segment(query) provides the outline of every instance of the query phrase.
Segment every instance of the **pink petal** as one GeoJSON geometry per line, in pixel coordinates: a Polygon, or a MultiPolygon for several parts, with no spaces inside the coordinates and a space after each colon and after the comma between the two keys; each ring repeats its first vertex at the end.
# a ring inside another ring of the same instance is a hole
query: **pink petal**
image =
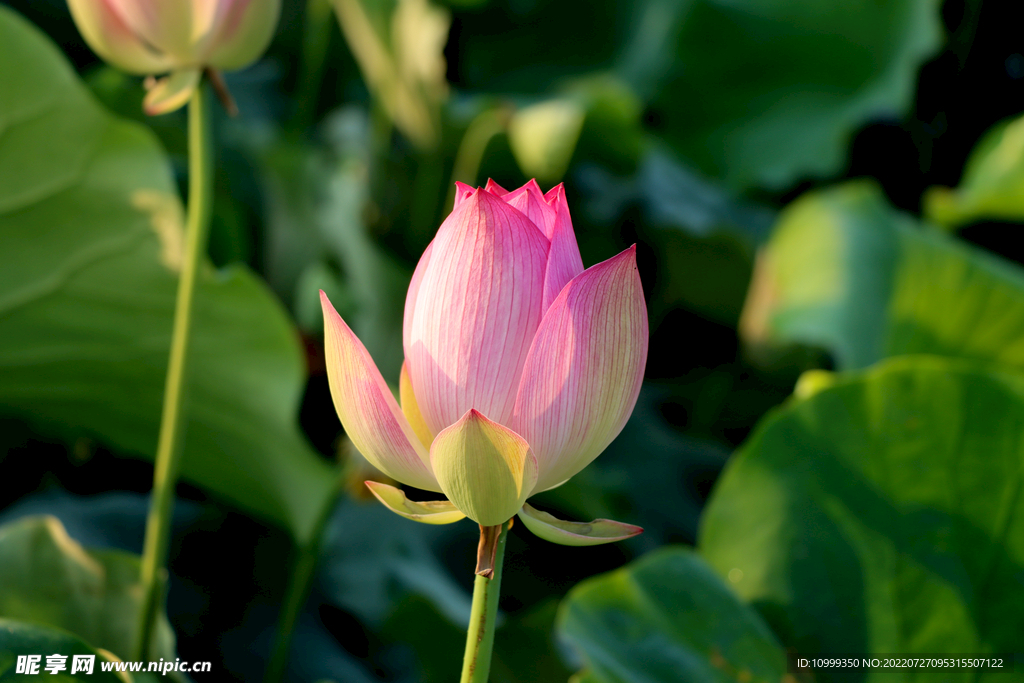
{"type": "Polygon", "coordinates": [[[366,349],[338,314],[322,290],[321,301],[324,314],[326,367],[332,396],[337,413],[352,443],[369,462],[390,477],[408,485],[431,491],[441,491],[429,465],[429,453],[421,444],[366,349]]]}
{"type": "Polygon", "coordinates": [[[488,192],[477,190],[446,218],[433,242],[429,262],[419,283],[407,353],[411,381],[421,411],[428,426],[435,435],[474,408],[502,423],[511,416],[523,364],[542,315],[543,281],[549,243],[542,233],[522,214],[488,192]]]}
{"type": "Polygon", "coordinates": [[[636,269],[635,246],[608,260],[589,268],[566,285],[545,314],[526,361],[510,427],[525,438],[538,458],[540,474],[536,490],[544,490],[568,479],[596,458],[621,431],[634,407],[643,377],[649,338],[647,313],[641,283],[636,269]]]}
{"type": "Polygon", "coordinates": [[[565,285],[584,270],[582,261],[572,224],[563,185],[559,184],[548,194],[555,193],[551,199],[554,214],[553,229],[550,236],[551,244],[545,278],[543,308],[546,311],[565,285]]]}
{"type": "Polygon", "coordinates": [[[455,181],[456,189],[454,201],[453,211],[460,205],[462,201],[472,194],[476,189],[459,181],[455,181]]]}
{"type": "Polygon", "coordinates": [[[426,248],[416,266],[409,285],[404,309],[403,324],[403,349],[405,357],[409,358],[411,346],[412,323],[420,285],[428,264],[434,242],[432,241],[426,248]]]}
{"type": "Polygon", "coordinates": [[[489,178],[487,183],[484,189],[488,192],[497,197],[502,197],[509,192],[503,188],[494,181],[493,179],[489,178]]]}
{"type": "Polygon", "coordinates": [[[518,189],[508,193],[502,197],[506,202],[526,215],[550,240],[555,226],[556,210],[546,202],[535,180],[531,180],[518,189]]]}
{"type": "Polygon", "coordinates": [[[68,5],[77,27],[88,44],[101,58],[119,68],[134,74],[151,74],[169,71],[174,65],[169,57],[146,43],[141,34],[134,29],[127,17],[122,14],[119,4],[112,0],[69,0],[68,5]]]}

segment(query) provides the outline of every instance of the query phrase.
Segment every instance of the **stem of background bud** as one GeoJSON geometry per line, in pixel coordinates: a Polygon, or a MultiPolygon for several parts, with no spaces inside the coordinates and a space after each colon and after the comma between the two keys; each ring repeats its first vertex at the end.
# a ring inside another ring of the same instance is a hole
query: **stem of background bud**
{"type": "Polygon", "coordinates": [[[278,620],[277,632],[271,656],[264,674],[264,683],[276,683],[283,680],[295,626],[309,593],[311,582],[314,576],[325,530],[342,490],[341,482],[345,480],[343,475],[339,480],[339,487],[324,506],[312,532],[309,542],[297,548],[296,556],[286,589],[282,610],[278,620]]]}
{"type": "Polygon", "coordinates": [[[481,575],[475,577],[472,605],[462,672],[460,683],[486,683],[488,679],[494,639],[495,620],[497,613],[504,553],[510,521],[502,525],[497,542],[492,578],[487,578],[481,575]]]}
{"type": "Polygon", "coordinates": [[[472,186],[476,185],[479,171],[486,149],[492,138],[506,130],[512,111],[509,106],[498,106],[481,111],[470,123],[463,136],[456,154],[444,212],[445,216],[452,210],[455,194],[455,182],[460,181],[472,186]]]}
{"type": "Polygon", "coordinates": [[[205,251],[212,199],[212,153],[210,141],[209,114],[204,82],[195,89],[188,106],[189,187],[185,245],[179,277],[161,422],[155,461],[154,482],[147,522],[141,568],[142,597],[133,660],[148,660],[150,644],[160,606],[165,596],[166,562],[173,511],[175,489],[182,450],[184,395],[186,387],[188,348],[196,279],[205,251]]]}

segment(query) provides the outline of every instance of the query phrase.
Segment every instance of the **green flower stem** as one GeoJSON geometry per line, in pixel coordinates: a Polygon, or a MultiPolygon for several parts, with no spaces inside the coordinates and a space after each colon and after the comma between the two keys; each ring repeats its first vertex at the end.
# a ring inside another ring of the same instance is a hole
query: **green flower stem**
{"type": "Polygon", "coordinates": [[[502,527],[497,542],[492,579],[478,574],[475,578],[471,612],[462,672],[460,683],[486,683],[489,675],[494,638],[495,621],[497,613],[504,552],[510,523],[506,522],[502,527]]]}
{"type": "Polygon", "coordinates": [[[176,484],[182,450],[182,429],[187,371],[188,348],[197,272],[201,267],[206,245],[212,198],[212,155],[205,83],[201,83],[195,90],[188,106],[188,138],[189,172],[188,207],[184,250],[178,285],[161,422],[156,453],[153,490],[147,522],[141,568],[142,599],[133,660],[147,660],[155,622],[165,595],[166,570],[164,566],[168,550],[176,484]]]}
{"type": "Polygon", "coordinates": [[[294,564],[288,581],[272,653],[264,674],[264,683],[278,683],[283,680],[295,626],[302,608],[306,602],[319,557],[324,531],[336,506],[341,490],[340,486],[324,507],[310,537],[310,541],[298,548],[294,564]]]}

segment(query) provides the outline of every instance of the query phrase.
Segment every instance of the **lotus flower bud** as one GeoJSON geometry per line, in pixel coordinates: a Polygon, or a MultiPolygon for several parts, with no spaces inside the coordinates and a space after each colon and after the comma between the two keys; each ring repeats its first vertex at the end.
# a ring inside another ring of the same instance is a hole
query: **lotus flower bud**
{"type": "Polygon", "coordinates": [[[204,67],[228,70],[240,69],[255,61],[264,51],[272,38],[280,10],[280,0],[68,0],[70,11],[85,40],[98,55],[111,64],[128,72],[143,75],[170,73],[167,77],[156,82],[147,95],[144,107],[148,114],[166,113],[184,105],[199,82],[204,67]]]}
{"type": "Polygon", "coordinates": [[[399,488],[368,481],[371,490],[391,511],[417,521],[438,524],[469,517],[484,527],[500,525],[518,513],[528,528],[547,540],[572,545],[588,545],[627,538],[641,529],[605,519],[583,524],[561,521],[526,504],[529,495],[561,485],[597,457],[623,428],[635,405],[643,377],[649,336],[646,308],[633,247],[584,271],[561,184],[544,195],[534,180],[510,193],[491,182],[484,190],[458,184],[454,208],[419,261],[407,293],[403,331],[405,362],[400,377],[400,406],[365,349],[322,293],[327,371],[336,410],[351,441],[371,463],[393,479],[421,489],[444,492],[448,501],[410,502],[399,488]]]}

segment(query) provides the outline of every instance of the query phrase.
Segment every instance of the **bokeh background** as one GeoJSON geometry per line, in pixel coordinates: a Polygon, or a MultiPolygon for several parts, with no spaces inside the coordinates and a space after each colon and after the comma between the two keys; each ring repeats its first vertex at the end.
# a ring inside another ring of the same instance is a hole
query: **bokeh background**
{"type": "MultiPolygon", "coordinates": [[[[1024,5],[992,0],[594,0],[284,0],[280,26],[264,59],[226,78],[242,113],[236,120],[216,112],[216,192],[209,255],[213,265],[198,372],[208,379],[193,406],[204,413],[190,429],[171,552],[167,612],[182,658],[212,661],[216,680],[260,681],[292,564],[324,508],[330,511],[310,596],[299,621],[288,674],[294,681],[443,681],[458,675],[478,530],[469,522],[434,529],[398,519],[368,499],[359,482],[373,475],[345,441],[327,390],[317,289],[325,289],[394,384],[401,364],[401,311],[411,270],[451,205],[453,180],[516,187],[535,175],[544,189],[563,181],[585,265],[592,265],[635,243],[652,326],[644,390],[625,432],[593,465],[565,486],[537,497],[536,504],[572,520],[608,517],[644,526],[645,534],[626,543],[583,550],[547,545],[517,524],[510,534],[492,681],[562,682],[588,662],[555,628],[556,611],[570,587],[665,545],[696,543],[700,516],[723,468],[766,413],[788,400],[803,371],[862,368],[900,351],[883,330],[888,288],[899,278],[885,225],[947,241],[1006,274],[1011,293],[991,306],[1017,312],[1024,213],[1021,134],[992,127],[1024,111],[1024,5]],[[843,224],[837,244],[819,245],[817,223],[843,224]],[[995,129],[975,156],[975,175],[963,177],[968,156],[995,129]]],[[[160,332],[169,326],[169,288],[158,282],[137,312],[98,318],[80,289],[33,317],[17,318],[11,303],[41,267],[8,242],[0,254],[0,465],[0,522],[53,513],[81,544],[140,552],[162,380],[160,332]],[[90,326],[117,326],[116,355],[90,326]]],[[[185,188],[185,114],[147,118],[141,113],[142,83],[99,62],[79,36],[62,0],[4,1],[56,44],[101,107],[153,131],[181,193],[185,188]]],[[[1016,338],[1012,331],[989,354],[919,346],[909,349],[1021,365],[1001,352],[1016,338]]],[[[792,655],[808,640],[769,609],[762,611],[792,655]]],[[[132,289],[132,266],[114,264],[106,275],[132,289]]],[[[934,293],[937,317],[962,289],[934,293]]],[[[980,313],[956,319],[964,329],[985,324],[980,313]]],[[[1021,578],[1012,572],[1008,592],[1020,601],[1021,578]]],[[[980,283],[981,299],[1003,285],[980,283]]],[[[85,212],[82,234],[96,221],[85,212]]]]}

